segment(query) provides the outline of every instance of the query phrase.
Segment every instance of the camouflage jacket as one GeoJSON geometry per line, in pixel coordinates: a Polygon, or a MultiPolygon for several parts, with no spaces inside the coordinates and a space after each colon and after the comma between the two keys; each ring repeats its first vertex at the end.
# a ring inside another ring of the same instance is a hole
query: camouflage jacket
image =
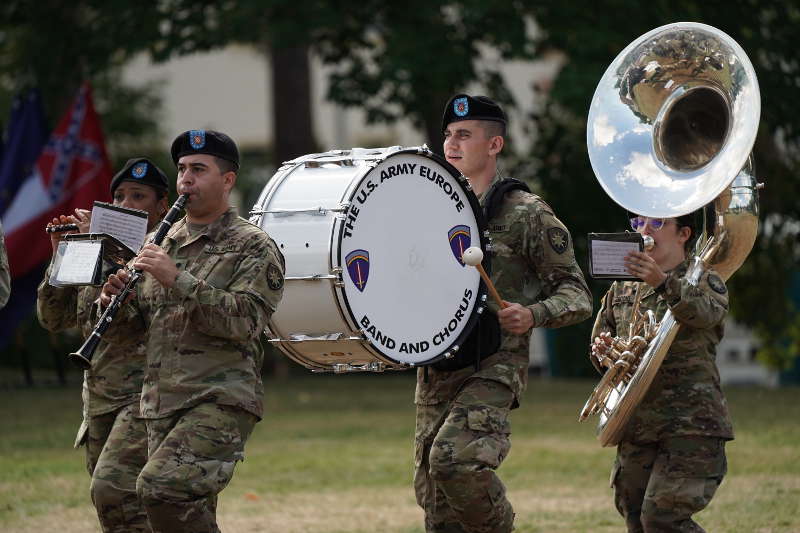
{"type": "Polygon", "coordinates": [[[713,270],[705,271],[696,287],[686,280],[687,262],[668,273],[662,296],[655,292],[652,287],[640,282],[615,282],[604,297],[592,331],[592,339],[603,331],[616,335],[629,330],[637,285],[641,285],[640,311],[653,310],[658,320],[670,309],[680,327],[646,395],[634,412],[625,432],[624,440],[636,442],[652,442],[675,436],[697,435],[733,439],[733,432],[725,398],[721,390],[719,375],[715,362],[716,348],[723,335],[724,319],[728,310],[728,294],[724,282],[713,270]]]}
{"type": "Polygon", "coordinates": [[[2,225],[0,225],[0,309],[2,309],[6,304],[10,296],[11,287],[10,282],[10,273],[4,239],[4,235],[2,225]]]}
{"type": "MultiPolygon", "coordinates": [[[[496,216],[488,221],[492,244],[491,278],[503,299],[526,306],[532,311],[535,327],[558,328],[583,321],[591,315],[592,299],[581,270],[576,262],[569,232],[550,207],[538,196],[519,190],[514,190],[505,195],[502,207],[496,216]]],[[[451,399],[467,378],[476,377],[498,381],[510,387],[517,400],[526,387],[530,334],[516,335],[503,331],[499,351],[482,359],[480,369],[476,374],[474,366],[451,372],[444,372],[429,368],[426,382],[424,368],[418,371],[416,404],[434,404],[451,399]]],[[[498,309],[494,302],[490,302],[490,311],[496,313],[498,309]]]]}
{"type": "Polygon", "coordinates": [[[258,227],[237,216],[235,208],[231,208],[217,220],[192,235],[185,218],[175,224],[161,245],[180,270],[173,288],[166,288],[151,276],[145,275],[137,287],[137,297],[125,307],[106,334],[110,341],[128,342],[147,336],[147,364],[142,393],[141,413],[144,418],[161,418],[175,411],[206,401],[239,407],[259,417],[263,414],[263,387],[260,374],[263,357],[260,336],[283,294],[284,258],[272,239],[258,227]]]}
{"type": "MultiPolygon", "coordinates": [[[[135,344],[123,346],[101,341],[93,355],[91,368],[84,373],[84,384],[83,389],[84,411],[88,416],[96,416],[112,412],[126,405],[139,402],[143,379],[145,360],[145,347],[143,341],[135,344]]],[[[72,328],[79,328],[84,338],[90,335],[94,326],[91,314],[94,303],[99,293],[99,287],[52,287],[48,282],[53,265],[51,262],[37,291],[37,313],[40,322],[45,329],[54,332],[72,328]]]]}

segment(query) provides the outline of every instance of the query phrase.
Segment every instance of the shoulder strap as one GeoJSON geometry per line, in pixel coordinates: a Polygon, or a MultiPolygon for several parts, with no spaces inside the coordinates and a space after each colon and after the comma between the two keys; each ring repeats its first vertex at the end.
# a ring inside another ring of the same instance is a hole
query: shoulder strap
{"type": "Polygon", "coordinates": [[[504,198],[507,193],[518,189],[527,192],[531,192],[527,184],[515,178],[505,178],[494,183],[486,193],[486,197],[483,208],[487,220],[491,220],[498,212],[502,204],[504,198]]]}

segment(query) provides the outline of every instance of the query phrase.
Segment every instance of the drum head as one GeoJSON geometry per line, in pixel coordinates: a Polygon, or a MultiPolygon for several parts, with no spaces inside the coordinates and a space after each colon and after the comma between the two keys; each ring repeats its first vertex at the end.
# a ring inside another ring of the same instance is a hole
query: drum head
{"type": "Polygon", "coordinates": [[[473,326],[484,295],[478,270],[461,262],[461,253],[470,246],[485,248],[485,224],[475,195],[468,191],[459,172],[444,160],[430,153],[420,154],[414,149],[396,152],[383,159],[355,185],[349,200],[350,204],[338,231],[338,256],[331,259],[341,267],[344,285],[340,293],[356,329],[360,329],[372,348],[391,360],[413,365],[426,364],[439,360],[461,343],[473,326]]]}

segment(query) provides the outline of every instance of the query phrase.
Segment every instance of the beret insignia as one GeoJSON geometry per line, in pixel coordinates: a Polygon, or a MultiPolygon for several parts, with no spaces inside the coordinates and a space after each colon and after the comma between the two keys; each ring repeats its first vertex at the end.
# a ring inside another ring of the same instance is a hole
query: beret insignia
{"type": "Polygon", "coordinates": [[[131,176],[137,179],[141,179],[147,174],[148,166],[147,162],[143,161],[133,166],[131,170],[131,176]]]}
{"type": "Polygon", "coordinates": [[[569,237],[566,231],[559,227],[552,227],[547,230],[548,240],[551,247],[556,253],[561,254],[567,250],[569,242],[569,237]]]}
{"type": "Polygon", "coordinates": [[[708,275],[707,281],[710,287],[716,292],[720,294],[724,294],[728,291],[724,283],[716,274],[713,273],[708,275]]]}
{"type": "Polygon", "coordinates": [[[467,97],[456,98],[453,102],[453,111],[457,116],[462,117],[466,116],[469,112],[469,103],[467,97]]]}
{"type": "Polygon", "coordinates": [[[267,281],[268,285],[271,290],[278,290],[282,288],[284,283],[284,278],[278,266],[273,263],[270,263],[267,269],[267,281]]]}
{"type": "Polygon", "coordinates": [[[205,130],[190,130],[189,135],[190,146],[196,150],[202,149],[206,143],[205,134],[205,130]]]}

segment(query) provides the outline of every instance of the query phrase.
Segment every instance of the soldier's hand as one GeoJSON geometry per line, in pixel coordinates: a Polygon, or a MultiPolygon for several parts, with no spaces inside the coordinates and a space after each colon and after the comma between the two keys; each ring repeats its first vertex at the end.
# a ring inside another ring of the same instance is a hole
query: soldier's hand
{"type": "Polygon", "coordinates": [[[159,246],[151,243],[146,245],[140,252],[133,264],[134,268],[139,269],[150,274],[165,287],[170,288],[174,286],[176,278],[179,272],[177,267],[167,253],[159,246]]]}
{"type": "Polygon", "coordinates": [[[89,231],[91,219],[91,211],[83,209],[76,208],[74,217],[75,221],[79,228],[79,233],[88,233],[89,231]]]}
{"type": "Polygon", "coordinates": [[[508,306],[499,310],[497,314],[500,326],[505,330],[516,335],[522,335],[529,331],[534,325],[534,321],[532,311],[528,308],[517,303],[507,302],[503,302],[508,306]]]}
{"type": "Polygon", "coordinates": [[[599,334],[599,336],[595,338],[593,342],[590,346],[590,353],[596,358],[598,362],[602,360],[610,349],[613,341],[610,332],[604,332],[599,334]]]}
{"type": "MultiPolygon", "coordinates": [[[[119,269],[116,274],[109,275],[107,282],[103,286],[100,295],[100,303],[102,307],[106,307],[110,304],[112,297],[121,293],[130,277],[130,275],[128,271],[124,269],[119,269]]],[[[126,302],[135,296],[135,292],[131,292],[126,299],[126,302]]]]}
{"type": "Polygon", "coordinates": [[[628,254],[624,259],[626,271],[630,274],[635,276],[654,288],[658,287],[666,278],[666,274],[661,269],[655,261],[647,254],[643,252],[633,251],[628,254]]]}
{"type": "MultiPolygon", "coordinates": [[[[48,227],[73,223],[77,223],[77,222],[74,216],[61,215],[52,219],[50,223],[47,224],[48,227]]],[[[73,231],[60,232],[56,233],[50,233],[51,246],[54,256],[57,250],[59,241],[63,238],[64,235],[77,232],[73,231]]]]}

